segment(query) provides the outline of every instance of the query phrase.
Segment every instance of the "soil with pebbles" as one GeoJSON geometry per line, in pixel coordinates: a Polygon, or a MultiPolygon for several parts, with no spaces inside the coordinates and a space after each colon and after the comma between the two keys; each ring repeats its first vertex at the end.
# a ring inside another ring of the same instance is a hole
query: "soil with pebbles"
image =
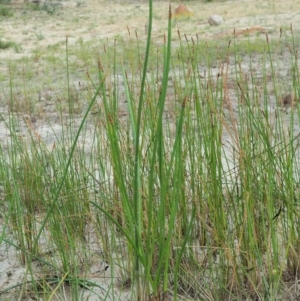
{"type": "MultiPolygon", "coordinates": [[[[9,62],[33,56],[37,50],[47,52],[47,46],[56,45],[63,51],[67,35],[70,47],[80,39],[87,42],[92,40],[128,36],[128,32],[137,32],[141,39],[145,39],[145,26],[147,22],[148,7],[145,1],[106,1],[92,0],[51,2],[50,6],[44,6],[39,12],[21,2],[12,0],[10,6],[14,16],[0,19],[1,26],[0,35],[2,40],[15,42],[21,46],[19,50],[9,49],[0,51],[0,72],[8,76],[9,62]]],[[[291,25],[295,35],[300,34],[300,3],[293,0],[264,1],[258,0],[238,0],[207,3],[203,3],[199,1],[185,3],[188,8],[194,15],[186,20],[177,22],[176,27],[189,38],[197,36],[201,39],[214,40],[221,36],[232,35],[233,30],[244,35],[246,28],[250,28],[250,34],[259,34],[263,36],[267,33],[269,38],[277,39],[281,28],[287,32],[291,25]],[[218,27],[210,27],[206,21],[211,14],[220,14],[226,22],[218,27]]],[[[43,116],[23,116],[18,112],[20,120],[18,132],[25,139],[28,135],[28,121],[36,133],[51,149],[62,133],[62,125],[54,102],[56,91],[44,91],[42,86],[38,105],[43,108],[43,116]]],[[[268,109],[271,115],[275,117],[275,107],[278,96],[292,94],[291,55],[289,49],[283,49],[278,52],[272,66],[267,61],[265,70],[270,76],[267,84],[269,104],[268,109]],[[276,71],[279,92],[274,91],[271,77],[273,67],[276,71]]],[[[19,256],[12,247],[2,241],[0,248],[0,292],[24,280],[26,267],[21,264],[19,256]]],[[[95,293],[84,292],[81,300],[99,300],[97,294],[103,297],[109,289],[111,272],[109,266],[102,260],[101,255],[94,252],[90,262],[91,267],[89,279],[100,286],[94,289],[95,293]]],[[[253,55],[250,68],[250,59],[246,56],[241,59],[239,66],[242,73],[246,78],[250,73],[255,75],[256,83],[249,82],[250,88],[255,90],[264,98],[260,79],[264,78],[261,69],[263,59],[258,55],[253,55]]],[[[154,7],[153,39],[163,42],[163,37],[166,32],[168,9],[168,1],[156,1],[154,7]]],[[[228,114],[237,110],[238,97],[236,91],[234,76],[237,70],[232,57],[228,67],[228,78],[227,105],[225,109],[228,114]]],[[[9,108],[6,103],[7,94],[1,95],[2,104],[0,108],[2,119],[0,123],[0,141],[3,147],[9,142],[10,134],[5,124],[7,120],[9,108]]],[[[292,107],[289,103],[293,96],[285,98],[281,112],[288,130],[292,107]]],[[[125,300],[130,298],[129,292],[115,288],[110,294],[108,299],[115,297],[125,300]]],[[[296,300],[300,295],[294,287],[290,291],[288,284],[283,300],[296,300]]],[[[225,148],[230,148],[232,142],[230,133],[224,132],[223,140],[225,148]]],[[[10,292],[1,296],[0,300],[17,300],[10,292]]],[[[211,77],[216,79],[220,71],[220,67],[211,68],[211,77]]],[[[7,88],[8,78],[4,78],[0,82],[2,92],[7,88]]],[[[296,136],[299,132],[299,122],[295,120],[294,132],[296,136]]],[[[4,218],[0,216],[0,234],[4,226],[4,218]]],[[[92,250],[98,247],[91,241],[88,248],[92,250]]],[[[206,78],[205,66],[199,73],[206,78]]],[[[86,138],[81,143],[93,145],[86,138]]],[[[126,107],[124,103],[123,112],[126,119],[126,107]]],[[[80,124],[81,114],[75,123],[80,124]]],[[[176,2],[171,5],[174,8],[180,3],[176,2]]],[[[40,82],[33,77],[36,86],[40,82]]],[[[119,89],[123,89],[121,82],[119,89]]],[[[90,130],[94,129],[91,123],[90,130]]],[[[66,287],[66,297],[68,292],[66,287]]]]}

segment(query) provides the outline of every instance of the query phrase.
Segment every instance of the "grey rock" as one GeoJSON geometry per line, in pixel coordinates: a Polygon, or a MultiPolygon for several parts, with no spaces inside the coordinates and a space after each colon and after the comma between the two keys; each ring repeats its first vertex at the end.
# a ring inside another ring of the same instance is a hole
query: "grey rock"
{"type": "Polygon", "coordinates": [[[208,18],[208,22],[210,26],[217,26],[223,23],[224,22],[223,18],[219,15],[214,14],[212,15],[208,18]]]}

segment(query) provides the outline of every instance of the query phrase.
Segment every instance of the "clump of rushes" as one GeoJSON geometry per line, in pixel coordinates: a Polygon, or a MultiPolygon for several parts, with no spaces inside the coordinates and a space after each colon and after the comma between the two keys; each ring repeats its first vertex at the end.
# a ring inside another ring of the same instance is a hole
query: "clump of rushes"
{"type": "MultiPolygon", "coordinates": [[[[38,298],[51,299],[55,295],[64,301],[65,287],[69,287],[72,300],[87,300],[86,290],[100,299],[112,299],[118,288],[131,289],[130,300],[162,300],[169,297],[199,300],[275,300],[281,296],[285,277],[296,278],[299,271],[298,188],[299,184],[297,120],[300,116],[298,106],[293,107],[287,116],[278,106],[281,93],[281,79],[276,71],[278,59],[274,54],[274,46],[289,45],[292,93],[299,98],[299,80],[296,44],[294,38],[274,40],[224,40],[223,46],[212,42],[203,43],[197,36],[190,38],[180,32],[172,33],[171,10],[169,6],[168,32],[163,38],[163,46],[156,45],[151,39],[152,23],[152,1],[150,0],[147,44],[128,28],[128,38],[101,43],[101,51],[80,41],[74,48],[66,43],[66,86],[58,97],[59,133],[50,121],[56,141],[51,147],[45,145],[35,128],[20,109],[26,107],[16,103],[14,73],[18,70],[11,68],[8,104],[11,113],[1,119],[10,135],[9,144],[0,149],[0,181],[5,199],[2,203],[6,227],[0,239],[13,247],[20,256],[20,262],[28,267],[24,283],[32,286],[31,294],[38,298]],[[91,267],[101,260],[109,263],[110,283],[105,288],[95,280],[91,267]],[[80,64],[86,68],[85,72],[90,83],[81,90],[71,85],[73,73],[80,64]],[[275,94],[274,111],[270,106],[270,93],[275,94]],[[85,99],[86,110],[80,116],[82,105],[81,98],[85,99]],[[41,267],[36,277],[36,259],[41,267]],[[28,133],[28,139],[20,132],[20,128],[28,133]],[[257,59],[261,70],[255,72],[257,59]],[[245,68],[245,56],[249,67],[245,68]]],[[[35,105],[30,103],[25,113],[34,114],[35,105]]],[[[24,94],[31,79],[24,77],[24,94]]],[[[18,292],[20,300],[25,291],[22,283],[18,292]]],[[[35,59],[44,60],[41,53],[35,59]]],[[[51,93],[47,102],[51,103],[53,97],[51,93]]]]}
{"type": "MultiPolygon", "coordinates": [[[[104,88],[103,95],[113,165],[117,203],[123,205],[123,210],[115,203],[115,211],[106,212],[105,208],[96,205],[120,230],[128,241],[128,253],[132,258],[132,283],[140,281],[135,275],[142,273],[146,294],[137,287],[136,292],[140,299],[152,291],[157,298],[171,287],[176,293],[187,294],[192,298],[219,299],[246,295],[272,298],[280,293],[281,276],[286,266],[280,259],[284,253],[278,243],[286,237],[282,233],[287,217],[283,206],[289,197],[283,192],[287,185],[292,185],[295,174],[286,175],[287,166],[294,169],[293,159],[296,149],[293,136],[287,137],[284,132],[284,124],[279,114],[272,120],[267,109],[269,99],[263,94],[261,105],[261,94],[256,90],[251,91],[250,84],[257,82],[254,76],[248,81],[240,66],[241,58],[238,54],[241,46],[249,57],[249,68],[252,69],[253,44],[249,41],[229,41],[227,48],[220,49],[207,45],[202,49],[203,55],[199,61],[198,52],[200,41],[196,39],[189,39],[178,32],[180,45],[176,50],[178,55],[171,59],[172,73],[172,85],[165,81],[164,72],[157,90],[150,91],[157,79],[153,76],[149,86],[138,91],[139,83],[143,83],[143,78],[132,79],[123,71],[123,77],[128,108],[128,122],[126,126],[117,118],[115,110],[119,99],[113,98],[112,104],[105,95],[110,94],[104,88]],[[236,73],[234,79],[238,105],[236,113],[231,107],[228,92],[233,84],[226,71],[230,60],[235,61],[236,73]],[[227,130],[233,148],[226,152],[222,140],[227,130]],[[161,250],[168,240],[170,234],[170,255],[166,256],[161,250]],[[204,60],[208,75],[204,80],[199,67],[204,60]],[[217,65],[220,71],[216,79],[212,79],[212,65],[217,65]],[[170,102],[172,106],[171,120],[161,114],[166,110],[170,113],[170,102]],[[142,108],[137,95],[144,97],[142,108]],[[160,270],[162,262],[168,270],[160,270]],[[172,133],[172,123],[176,126],[172,133]],[[290,155],[286,157],[287,149],[290,155]]],[[[266,64],[272,65],[272,44],[268,41],[260,41],[263,82],[270,78],[276,89],[277,81],[274,68],[266,71],[266,64]]],[[[104,80],[103,68],[100,68],[100,81],[104,80]]],[[[166,48],[165,56],[173,49],[166,48]]]]}

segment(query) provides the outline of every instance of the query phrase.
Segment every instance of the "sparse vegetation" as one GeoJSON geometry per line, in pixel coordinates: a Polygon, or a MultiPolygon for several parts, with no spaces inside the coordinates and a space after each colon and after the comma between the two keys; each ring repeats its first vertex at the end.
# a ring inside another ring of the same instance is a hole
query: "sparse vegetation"
{"type": "Polygon", "coordinates": [[[41,32],[40,30],[39,32],[35,32],[35,35],[38,40],[43,40],[44,38],[44,36],[41,32]]]}
{"type": "Polygon", "coordinates": [[[0,0],[0,4],[6,4],[10,3],[10,0],[0,0]]]}
{"type": "Polygon", "coordinates": [[[5,17],[12,17],[13,15],[12,11],[11,10],[11,9],[6,6],[0,5],[0,16],[5,17]]]}
{"type": "Polygon", "coordinates": [[[0,40],[0,49],[5,49],[12,48],[16,46],[16,43],[15,43],[11,41],[5,41],[1,39],[0,40]]]}

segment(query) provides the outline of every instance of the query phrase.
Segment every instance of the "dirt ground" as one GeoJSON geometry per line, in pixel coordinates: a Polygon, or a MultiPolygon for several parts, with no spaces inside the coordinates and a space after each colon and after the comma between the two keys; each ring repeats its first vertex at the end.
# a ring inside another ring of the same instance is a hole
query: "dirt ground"
{"type": "MultiPolygon", "coordinates": [[[[81,38],[85,41],[94,39],[111,38],[118,36],[127,36],[129,29],[133,34],[136,30],[140,37],[145,37],[145,25],[148,19],[148,1],[101,1],[93,0],[49,2],[48,12],[54,12],[49,14],[42,11],[38,14],[34,11],[23,11],[24,5],[17,1],[12,6],[14,17],[1,19],[0,37],[5,40],[13,41],[22,45],[22,50],[19,54],[9,50],[0,52],[0,58],[17,58],[29,54],[36,48],[44,48],[49,45],[60,43],[64,44],[67,35],[71,44],[81,38]],[[38,35],[44,37],[39,40],[38,35]]],[[[278,33],[280,27],[287,28],[293,23],[294,30],[298,30],[300,25],[300,1],[286,0],[270,0],[266,1],[254,0],[221,1],[214,1],[206,3],[199,1],[182,1],[194,15],[187,20],[178,22],[178,27],[182,33],[192,36],[198,34],[199,38],[214,39],[222,32],[254,27],[263,27],[271,33],[278,33]],[[225,20],[224,24],[218,27],[210,27],[206,21],[211,14],[219,14],[225,20]]],[[[163,36],[166,31],[169,1],[155,1],[153,5],[154,22],[153,27],[153,37],[158,39],[163,36]]],[[[181,2],[171,1],[173,11],[181,2]]]]}
{"type": "MultiPolygon", "coordinates": [[[[134,35],[137,31],[140,38],[146,39],[145,28],[148,15],[148,3],[144,1],[116,1],[84,0],[72,1],[67,1],[51,2],[50,6],[39,12],[31,9],[24,9],[24,4],[19,1],[12,1],[10,5],[13,13],[12,17],[0,19],[0,38],[5,41],[12,41],[21,46],[21,50],[17,52],[13,49],[0,50],[0,69],[5,70],[8,60],[15,60],[31,55],[37,49],[47,51],[47,47],[51,45],[59,45],[64,48],[67,35],[70,46],[80,39],[87,41],[106,38],[111,39],[122,36],[127,37],[129,32],[134,35]]],[[[197,36],[203,39],[211,40],[223,35],[230,35],[235,30],[244,30],[248,28],[254,28],[253,32],[264,32],[278,37],[280,28],[287,30],[292,24],[294,32],[298,35],[300,27],[300,1],[290,0],[237,0],[220,2],[214,1],[207,3],[200,1],[182,1],[193,14],[190,18],[178,22],[174,31],[178,29],[189,37],[197,36]],[[225,21],[221,26],[215,27],[208,26],[207,19],[212,14],[220,14],[225,21]]],[[[25,269],[19,262],[17,255],[13,249],[2,242],[0,246],[0,291],[22,281],[25,269]]],[[[153,37],[158,41],[163,41],[163,37],[166,32],[169,1],[154,1],[153,37]]],[[[103,279],[109,278],[110,273],[101,262],[99,267],[95,264],[95,269],[102,275],[89,279],[107,287],[109,282],[103,279]]],[[[127,300],[130,296],[129,292],[119,292],[116,288],[116,293],[121,300],[127,300]]],[[[36,124],[42,127],[41,136],[47,135],[46,130],[50,131],[55,125],[50,128],[42,125],[42,121],[36,124]]],[[[91,296],[87,293],[84,300],[100,300],[95,296],[91,296]]],[[[3,141],[5,129],[0,127],[0,140],[3,141]]],[[[172,9],[176,8],[180,2],[171,1],[172,9]]],[[[1,234],[3,220],[0,215],[0,232],[1,234]]],[[[99,288],[98,293],[103,295],[103,291],[99,288]]]]}

